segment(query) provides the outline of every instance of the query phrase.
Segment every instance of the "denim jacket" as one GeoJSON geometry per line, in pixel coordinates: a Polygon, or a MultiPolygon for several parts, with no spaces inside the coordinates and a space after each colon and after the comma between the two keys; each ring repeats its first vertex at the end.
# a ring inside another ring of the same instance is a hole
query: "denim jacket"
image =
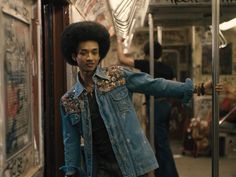
{"type": "MultiPolygon", "coordinates": [[[[158,167],[158,165],[153,151],[139,123],[131,97],[133,92],[143,93],[157,97],[173,97],[183,99],[183,102],[188,102],[193,93],[193,84],[190,79],[186,79],[185,83],[171,81],[160,78],[153,79],[150,75],[142,72],[135,72],[119,66],[113,66],[105,68],[97,68],[93,77],[93,80],[95,84],[95,94],[101,116],[103,120],[109,136],[115,156],[124,177],[134,177],[142,175],[151,171],[158,167]]],[[[86,90],[79,81],[61,98],[60,106],[61,110],[63,134],[65,165],[60,168],[67,174],[71,174],[78,170],[80,176],[92,177],[93,156],[92,155],[92,131],[88,99],[86,90]],[[81,138],[83,138],[84,147],[83,154],[81,150],[81,138]]]]}

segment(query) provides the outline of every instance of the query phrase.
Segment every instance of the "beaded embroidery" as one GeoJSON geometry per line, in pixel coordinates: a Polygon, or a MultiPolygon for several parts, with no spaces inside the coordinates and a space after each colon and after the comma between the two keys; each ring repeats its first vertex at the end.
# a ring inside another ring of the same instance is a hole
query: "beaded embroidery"
{"type": "MultiPolygon", "coordinates": [[[[108,78],[108,80],[99,80],[97,83],[97,87],[99,91],[103,92],[107,92],[112,90],[117,87],[125,84],[126,82],[122,71],[120,66],[113,66],[106,68],[106,69],[105,73],[108,78]]],[[[83,109],[83,103],[82,96],[81,96],[77,98],[75,96],[75,91],[74,90],[70,92],[69,92],[63,96],[61,100],[64,107],[65,111],[66,112],[70,114],[73,113],[77,113],[77,114],[81,113],[81,109],[83,109]]]]}
{"type": "Polygon", "coordinates": [[[105,72],[106,76],[110,79],[108,80],[100,80],[97,82],[98,90],[102,92],[107,92],[112,90],[117,87],[125,84],[126,83],[125,79],[123,75],[123,73],[120,66],[113,66],[106,68],[106,74],[105,72]]]}
{"type": "Polygon", "coordinates": [[[81,113],[82,104],[82,100],[79,98],[81,97],[77,98],[75,97],[75,93],[73,90],[72,92],[68,92],[67,94],[63,96],[61,100],[62,100],[62,105],[64,106],[65,112],[70,113],[77,113],[77,114],[81,113]]]}

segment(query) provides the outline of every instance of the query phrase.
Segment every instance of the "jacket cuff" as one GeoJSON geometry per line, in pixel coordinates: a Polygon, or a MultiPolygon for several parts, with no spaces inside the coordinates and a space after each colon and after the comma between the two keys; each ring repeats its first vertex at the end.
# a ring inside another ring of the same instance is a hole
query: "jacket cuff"
{"type": "Polygon", "coordinates": [[[187,78],[185,81],[185,90],[184,88],[185,92],[184,90],[184,95],[182,100],[183,104],[187,104],[192,97],[193,96],[194,88],[193,83],[191,79],[187,78]]]}
{"type": "Polygon", "coordinates": [[[58,169],[62,170],[65,174],[66,175],[72,175],[76,173],[77,171],[81,171],[80,170],[78,167],[72,166],[63,166],[58,169]]]}
{"type": "Polygon", "coordinates": [[[75,166],[63,166],[58,169],[62,170],[65,174],[66,175],[73,175],[78,173],[79,175],[79,177],[85,177],[86,175],[86,174],[82,169],[75,166]]]}

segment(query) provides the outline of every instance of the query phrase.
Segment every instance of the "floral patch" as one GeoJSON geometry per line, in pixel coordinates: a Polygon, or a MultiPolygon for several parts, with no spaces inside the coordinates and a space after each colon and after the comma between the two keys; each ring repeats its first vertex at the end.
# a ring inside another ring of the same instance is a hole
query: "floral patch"
{"type": "Polygon", "coordinates": [[[125,84],[126,83],[125,79],[123,75],[123,73],[120,66],[113,66],[106,68],[106,76],[110,79],[106,80],[99,80],[97,83],[97,84],[99,91],[106,92],[110,91],[117,87],[125,84]]]}
{"type": "Polygon", "coordinates": [[[70,114],[73,113],[77,113],[77,114],[81,113],[82,103],[82,101],[80,97],[75,98],[77,97],[75,97],[75,92],[73,91],[71,92],[69,92],[62,97],[61,102],[62,100],[62,105],[64,106],[65,112],[70,113],[70,114]]]}

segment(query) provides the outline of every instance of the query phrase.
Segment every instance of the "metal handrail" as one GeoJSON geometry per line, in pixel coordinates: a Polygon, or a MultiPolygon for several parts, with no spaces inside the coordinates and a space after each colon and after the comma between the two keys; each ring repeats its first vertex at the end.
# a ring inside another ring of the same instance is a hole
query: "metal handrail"
{"type": "Polygon", "coordinates": [[[227,41],[222,32],[221,31],[220,29],[219,31],[219,37],[220,43],[219,48],[223,48],[227,46],[227,41]]]}
{"type": "Polygon", "coordinates": [[[230,110],[229,113],[228,113],[219,121],[219,125],[220,125],[227,119],[228,119],[231,114],[235,112],[233,111],[236,111],[236,106],[230,110]]]}

